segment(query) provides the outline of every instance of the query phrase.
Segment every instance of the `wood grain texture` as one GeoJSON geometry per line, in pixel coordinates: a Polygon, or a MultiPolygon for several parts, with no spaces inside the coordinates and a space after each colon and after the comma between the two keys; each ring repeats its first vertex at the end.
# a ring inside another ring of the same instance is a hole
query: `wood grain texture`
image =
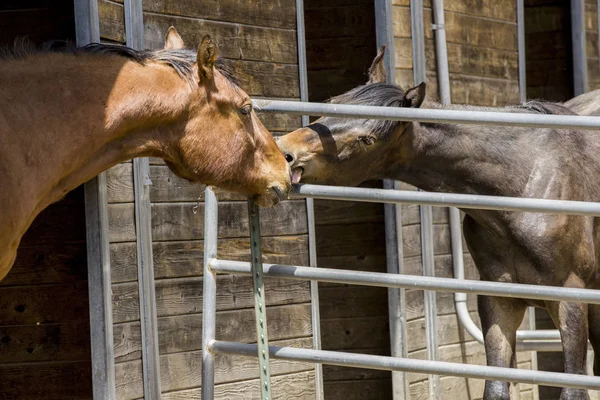
{"type": "MultiPolygon", "coordinates": [[[[152,236],[154,241],[195,240],[203,238],[204,224],[203,219],[204,203],[157,203],[152,205],[152,236]]],[[[261,232],[264,236],[291,235],[303,234],[307,232],[305,203],[301,200],[283,201],[279,206],[261,210],[261,232]]],[[[220,202],[219,207],[219,238],[246,237],[249,231],[247,213],[247,205],[243,202],[220,202]]],[[[109,204],[109,234],[111,242],[128,242],[135,241],[134,209],[133,204],[125,203],[121,204],[109,204]]]]}

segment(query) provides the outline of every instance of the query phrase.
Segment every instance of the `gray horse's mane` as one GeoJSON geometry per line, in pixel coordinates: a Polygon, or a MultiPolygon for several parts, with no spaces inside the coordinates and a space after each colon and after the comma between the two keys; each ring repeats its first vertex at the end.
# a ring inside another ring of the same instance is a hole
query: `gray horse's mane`
{"type": "MultiPolygon", "coordinates": [[[[170,66],[183,78],[190,81],[194,80],[194,67],[197,55],[196,51],[186,49],[160,50],[137,50],[121,45],[94,43],[81,47],[76,47],[72,42],[56,41],[46,42],[40,46],[36,46],[26,39],[17,39],[11,47],[0,48],[0,60],[25,59],[38,54],[56,52],[75,55],[84,54],[92,54],[118,56],[125,57],[143,65],[150,61],[160,62],[170,66]]],[[[214,67],[235,86],[239,86],[232,72],[223,59],[218,58],[214,67]]]]}
{"type": "MultiPolygon", "coordinates": [[[[331,98],[329,102],[335,104],[348,104],[372,106],[401,107],[406,105],[405,92],[400,86],[384,83],[374,83],[356,87],[341,95],[331,98]]],[[[500,108],[496,107],[485,107],[462,105],[454,105],[444,106],[438,103],[427,102],[425,108],[464,110],[496,111],[562,115],[578,115],[562,104],[537,100],[533,100],[522,104],[500,108]]],[[[385,136],[389,133],[393,132],[401,121],[370,120],[356,120],[354,124],[360,121],[360,123],[367,124],[369,129],[376,134],[385,136]]],[[[437,125],[435,123],[426,125],[437,125]]]]}

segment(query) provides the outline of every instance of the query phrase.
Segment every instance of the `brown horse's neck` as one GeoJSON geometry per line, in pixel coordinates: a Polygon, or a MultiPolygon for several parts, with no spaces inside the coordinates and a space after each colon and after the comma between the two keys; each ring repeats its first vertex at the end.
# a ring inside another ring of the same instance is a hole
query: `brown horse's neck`
{"type": "Polygon", "coordinates": [[[0,150],[2,157],[8,157],[10,170],[0,172],[9,176],[2,176],[3,181],[17,185],[19,179],[27,178],[30,197],[39,201],[34,209],[36,213],[77,186],[118,162],[138,156],[160,156],[169,124],[176,124],[184,115],[191,91],[187,82],[180,78],[172,68],[157,64],[142,65],[123,57],[91,55],[71,56],[59,54],[46,54],[24,60],[7,61],[0,64],[0,98],[8,99],[8,109],[0,110],[0,131],[13,149],[9,152],[0,150]],[[161,136],[154,127],[163,126],[161,136]]]}
{"type": "Polygon", "coordinates": [[[403,133],[394,150],[395,159],[385,177],[401,180],[428,191],[484,194],[495,195],[519,196],[527,183],[533,166],[532,154],[525,150],[535,144],[530,141],[529,146],[525,146],[523,138],[528,133],[518,128],[509,130],[502,127],[486,127],[466,125],[426,124],[412,123],[403,133]]]}

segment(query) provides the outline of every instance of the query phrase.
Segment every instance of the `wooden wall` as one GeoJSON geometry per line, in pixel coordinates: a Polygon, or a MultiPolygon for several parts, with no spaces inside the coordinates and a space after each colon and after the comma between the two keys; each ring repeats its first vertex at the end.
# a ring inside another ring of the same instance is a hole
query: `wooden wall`
{"type": "MultiPolygon", "coordinates": [[[[497,106],[519,103],[516,3],[508,0],[475,2],[461,0],[446,0],[444,3],[452,103],[497,106]]],[[[485,351],[482,345],[475,341],[461,326],[457,318],[452,294],[437,293],[437,301],[439,354],[441,360],[485,365],[485,351]]],[[[410,4],[409,0],[394,0],[394,19],[396,82],[405,88],[414,86],[413,77],[412,42],[410,4]]],[[[404,263],[408,274],[422,275],[420,224],[419,207],[412,205],[402,207],[404,263]]],[[[425,328],[423,302],[423,292],[419,290],[407,290],[408,348],[410,357],[426,358],[425,328]]],[[[447,209],[433,207],[435,265],[436,277],[453,277],[451,247],[447,209]]],[[[431,1],[425,0],[424,15],[428,100],[439,100],[433,30],[429,28],[432,22],[431,1]]],[[[442,398],[469,399],[482,399],[484,380],[469,379],[447,376],[440,379],[442,398]]],[[[411,399],[425,399],[428,395],[428,383],[426,374],[409,374],[411,399]]],[[[469,254],[463,244],[466,279],[478,279],[479,275],[469,254]]],[[[523,352],[518,355],[519,368],[531,369],[531,353],[523,352]]],[[[521,399],[531,399],[537,396],[531,385],[520,384],[521,399]]],[[[468,306],[473,320],[479,325],[475,296],[468,296],[468,306]]],[[[403,189],[416,190],[408,185],[404,185],[403,189]]]]}
{"type": "Polygon", "coordinates": [[[586,40],[587,65],[588,71],[588,90],[595,90],[600,88],[600,69],[599,38],[597,7],[597,1],[593,0],[585,0],[585,18],[586,40]]]}
{"type": "MultiPolygon", "coordinates": [[[[366,82],[367,78],[366,72],[376,53],[375,25],[373,1],[367,0],[339,0],[326,2],[311,0],[305,0],[305,15],[309,101],[321,102],[366,82]]],[[[386,272],[385,255],[385,238],[382,205],[362,203],[316,200],[315,211],[318,265],[325,267],[382,272],[386,272]]],[[[389,355],[390,346],[387,301],[387,289],[324,283],[319,283],[319,290],[323,349],[382,355],[389,355]]],[[[392,399],[390,372],[361,369],[324,366],[325,399],[392,399]]],[[[381,182],[370,182],[363,186],[381,187],[381,182]]]]}
{"type": "MultiPolygon", "coordinates": [[[[78,187],[60,202],[50,206],[37,217],[23,238],[14,266],[5,279],[0,283],[0,398],[36,400],[47,399],[92,399],[91,376],[85,219],[83,187],[78,187]]],[[[30,41],[37,44],[50,40],[74,39],[73,1],[28,0],[8,0],[0,3],[0,45],[11,45],[16,37],[28,37],[30,41]]]]}
{"type": "MultiPolygon", "coordinates": [[[[155,269],[162,391],[164,399],[194,399],[200,397],[203,228],[202,188],[175,177],[160,160],[152,160],[151,171],[152,230],[155,269]]],[[[221,2],[219,7],[208,1],[181,1],[144,1],[145,42],[148,48],[162,48],[167,28],[173,24],[190,47],[196,47],[204,34],[210,34],[217,43],[221,55],[228,59],[241,81],[241,86],[253,97],[299,99],[296,39],[295,6],[294,0],[276,0],[268,2],[221,2]]],[[[141,363],[138,292],[136,275],[135,234],[131,163],[124,163],[108,171],[109,201],[117,387],[118,399],[137,399],[143,396],[141,363]]],[[[309,283],[303,282],[265,279],[270,340],[275,344],[308,347],[312,345],[309,283]]],[[[264,261],[292,264],[308,264],[308,249],[305,202],[287,201],[275,208],[261,211],[264,261]]],[[[217,313],[217,338],[250,343],[256,339],[251,279],[246,277],[220,276],[218,280],[217,313]]],[[[219,258],[249,261],[247,205],[241,196],[219,193],[219,258]]],[[[259,395],[258,366],[255,359],[218,356],[216,369],[217,399],[254,399],[259,395]]],[[[309,399],[314,397],[314,369],[312,365],[273,360],[272,369],[274,398],[284,399],[293,398],[309,399]]],[[[122,3],[102,0],[100,4],[101,25],[104,41],[124,42],[122,3]]],[[[299,126],[299,118],[280,115],[266,115],[261,117],[272,132],[288,132],[299,126]]]]}

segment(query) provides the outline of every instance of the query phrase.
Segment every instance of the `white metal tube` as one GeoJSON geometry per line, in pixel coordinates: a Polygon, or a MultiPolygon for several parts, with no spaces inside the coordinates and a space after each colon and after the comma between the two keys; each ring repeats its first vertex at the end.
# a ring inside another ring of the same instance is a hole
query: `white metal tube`
{"type": "MultiPolygon", "coordinates": [[[[528,383],[562,387],[570,387],[595,390],[600,390],[600,379],[593,376],[571,374],[485,366],[446,362],[361,354],[305,349],[289,347],[269,346],[269,353],[273,358],[297,361],[322,363],[332,365],[383,370],[397,370],[418,373],[431,373],[439,375],[450,375],[455,376],[528,383]]],[[[237,354],[256,358],[257,350],[257,345],[218,341],[212,341],[209,345],[213,351],[225,354],[237,354]]]]}
{"type": "Polygon", "coordinates": [[[309,197],[323,199],[385,203],[412,204],[425,204],[435,206],[452,206],[464,209],[474,209],[536,212],[547,213],[600,216],[600,203],[575,201],[493,196],[411,191],[329,186],[303,184],[294,186],[291,198],[298,198],[309,197]]]}
{"type": "MultiPolygon", "coordinates": [[[[275,264],[263,264],[264,275],[273,277],[304,280],[316,280],[325,282],[382,287],[393,287],[451,292],[461,292],[493,296],[542,300],[557,300],[600,304],[600,291],[591,289],[570,288],[523,284],[468,280],[461,280],[450,278],[432,277],[409,275],[394,275],[385,273],[354,271],[339,269],[306,267],[275,264]]],[[[237,261],[223,260],[214,260],[211,264],[212,270],[220,273],[251,274],[250,263],[237,261]]]]}
{"type": "Polygon", "coordinates": [[[215,366],[214,354],[209,347],[209,343],[215,339],[216,331],[216,273],[211,267],[217,256],[218,224],[218,208],[216,196],[212,189],[209,187],[205,189],[204,241],[204,262],[203,285],[203,300],[202,355],[202,400],[214,400],[215,366]]]}
{"type": "Polygon", "coordinates": [[[430,122],[481,125],[495,125],[533,127],[547,127],[561,129],[571,129],[596,130],[600,128],[600,117],[594,116],[552,115],[543,114],[498,112],[488,111],[454,110],[396,107],[385,107],[343,104],[309,103],[275,100],[255,99],[253,102],[256,109],[261,112],[282,112],[299,115],[306,114],[310,115],[333,116],[357,119],[369,119],[430,122]]]}

